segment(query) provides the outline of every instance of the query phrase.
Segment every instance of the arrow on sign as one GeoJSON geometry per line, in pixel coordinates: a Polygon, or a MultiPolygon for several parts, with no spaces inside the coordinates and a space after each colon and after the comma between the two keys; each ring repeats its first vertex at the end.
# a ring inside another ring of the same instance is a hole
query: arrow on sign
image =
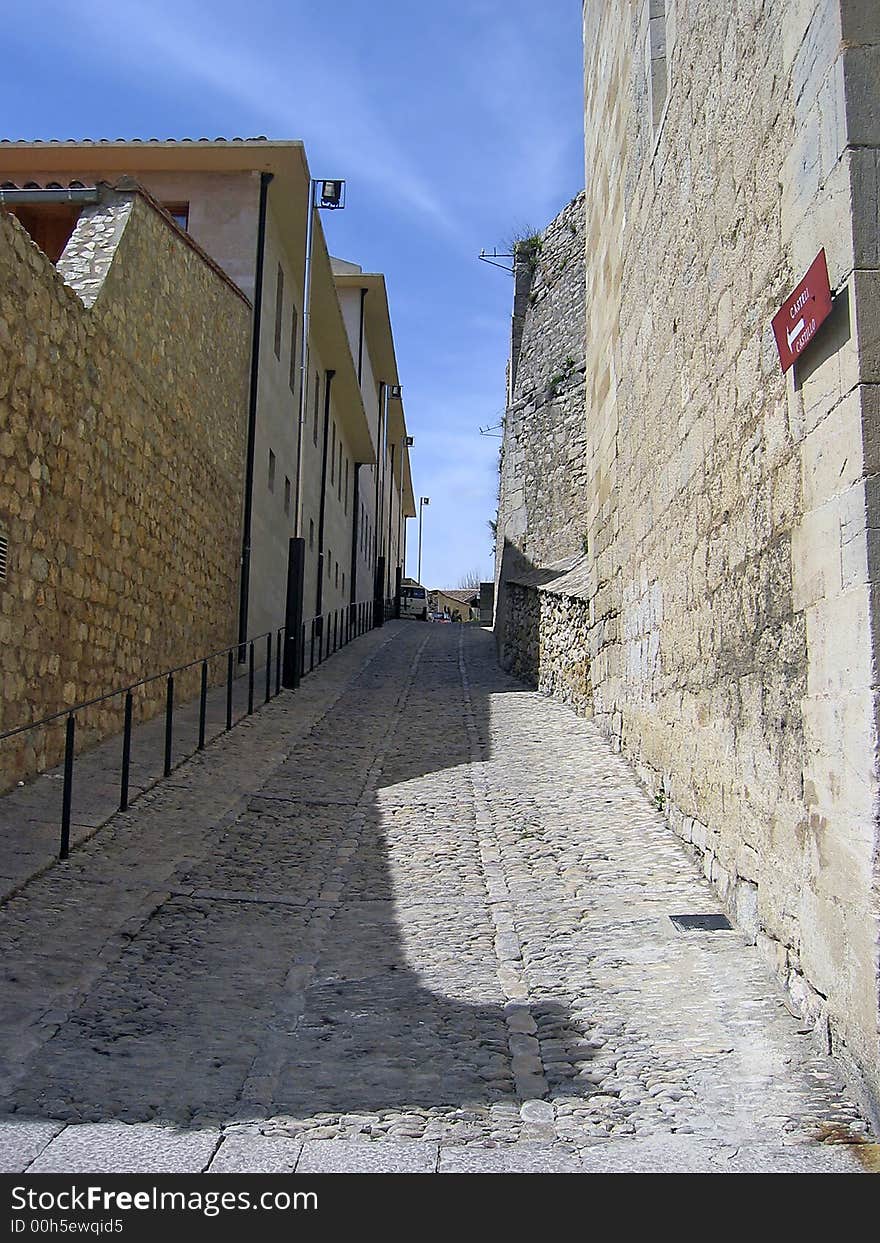
{"type": "Polygon", "coordinates": [[[804,319],[802,317],[793,327],[791,331],[786,328],[786,334],[789,350],[791,350],[793,342],[794,342],[804,329],[805,325],[804,319]]]}

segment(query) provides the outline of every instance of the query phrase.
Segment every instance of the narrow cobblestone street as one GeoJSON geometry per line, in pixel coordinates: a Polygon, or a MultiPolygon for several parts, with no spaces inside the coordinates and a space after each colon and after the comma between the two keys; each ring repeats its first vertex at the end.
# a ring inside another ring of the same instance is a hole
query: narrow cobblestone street
{"type": "Polygon", "coordinates": [[[633,776],[592,724],[498,671],[491,635],[477,628],[395,622],[350,645],[309,678],[201,754],[0,907],[4,1004],[0,1034],[0,1167],[12,1171],[607,1170],[859,1170],[876,1164],[877,1149],[833,1062],[792,1016],[758,956],[737,931],[679,932],[670,915],[719,911],[716,897],[633,776]]]}

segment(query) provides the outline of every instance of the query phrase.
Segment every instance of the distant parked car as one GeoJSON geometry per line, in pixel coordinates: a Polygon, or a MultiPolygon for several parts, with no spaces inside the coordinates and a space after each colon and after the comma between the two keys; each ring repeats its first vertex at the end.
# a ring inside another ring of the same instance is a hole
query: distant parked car
{"type": "Polygon", "coordinates": [[[429,621],[436,623],[450,623],[451,620],[447,614],[440,612],[434,612],[429,615],[429,621]]]}

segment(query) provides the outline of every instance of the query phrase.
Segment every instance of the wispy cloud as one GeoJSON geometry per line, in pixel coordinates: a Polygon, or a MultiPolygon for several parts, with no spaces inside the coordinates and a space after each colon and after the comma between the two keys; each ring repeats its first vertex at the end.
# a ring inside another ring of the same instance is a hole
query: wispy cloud
{"type": "Polygon", "coordinates": [[[258,46],[253,44],[253,26],[235,24],[241,9],[224,9],[220,21],[217,4],[200,4],[187,10],[142,0],[121,0],[114,6],[112,27],[108,27],[106,5],[95,0],[80,0],[76,7],[78,20],[88,22],[94,38],[113,42],[116,50],[138,64],[162,64],[165,74],[174,69],[189,87],[198,82],[244,109],[264,128],[278,136],[306,138],[308,147],[316,148],[345,168],[346,176],[359,178],[393,201],[416,211],[443,235],[460,235],[459,220],[426,178],[412,163],[371,106],[362,67],[347,54],[342,44],[320,49],[311,42],[308,23],[303,23],[292,46],[286,41],[279,46],[265,39],[266,24],[256,25],[261,37],[258,46]]]}

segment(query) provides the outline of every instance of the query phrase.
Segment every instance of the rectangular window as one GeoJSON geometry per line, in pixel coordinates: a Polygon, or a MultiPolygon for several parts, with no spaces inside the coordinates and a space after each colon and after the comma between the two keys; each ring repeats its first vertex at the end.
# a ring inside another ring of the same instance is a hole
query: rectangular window
{"type": "Polygon", "coordinates": [[[292,307],[292,316],[290,346],[290,355],[289,386],[291,393],[295,395],[296,389],[296,377],[298,356],[297,345],[298,317],[296,306],[292,307]]]}
{"type": "Polygon", "coordinates": [[[330,480],[331,486],[335,483],[336,452],[335,422],[331,426],[331,469],[330,480]]]}
{"type": "Polygon", "coordinates": [[[274,338],[274,350],[276,357],[280,360],[281,352],[284,276],[280,263],[277,268],[276,289],[275,327],[274,338]]]}
{"type": "Polygon", "coordinates": [[[274,453],[270,448],[269,452],[268,471],[268,487],[270,492],[274,492],[276,459],[274,453]]]}
{"type": "Polygon", "coordinates": [[[327,576],[329,581],[331,576],[332,558],[332,552],[328,547],[327,568],[327,576]]]}
{"type": "Polygon", "coordinates": [[[172,203],[163,204],[165,210],[171,217],[180,229],[184,231],[188,230],[189,202],[176,202],[172,203]]]}
{"type": "Polygon", "coordinates": [[[345,465],[345,475],[344,498],[344,513],[347,514],[347,504],[349,489],[349,460],[346,456],[345,465]]]}
{"type": "Polygon", "coordinates": [[[284,500],[284,513],[289,515],[290,511],[291,495],[291,483],[289,478],[285,477],[284,500]]]}
{"type": "Polygon", "coordinates": [[[315,530],[314,523],[313,519],[310,519],[309,528],[309,546],[311,550],[314,546],[314,540],[315,530]]]}
{"type": "Polygon", "coordinates": [[[338,457],[339,463],[338,481],[337,492],[338,498],[341,502],[342,496],[342,465],[343,447],[340,439],[339,446],[339,453],[338,457]]]}

